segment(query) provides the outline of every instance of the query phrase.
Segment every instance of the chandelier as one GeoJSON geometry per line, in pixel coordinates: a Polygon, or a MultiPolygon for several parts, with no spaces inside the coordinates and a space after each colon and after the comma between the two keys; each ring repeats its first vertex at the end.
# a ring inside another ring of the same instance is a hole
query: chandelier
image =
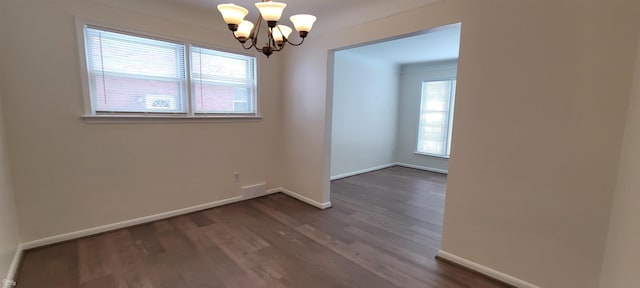
{"type": "Polygon", "coordinates": [[[291,42],[288,38],[292,31],[290,27],[278,23],[287,4],[279,2],[274,2],[267,0],[263,0],[255,4],[260,13],[256,24],[243,19],[248,13],[247,8],[233,4],[220,4],[217,7],[228,27],[233,33],[234,38],[239,41],[244,49],[249,49],[254,48],[268,57],[275,52],[281,51],[287,43],[294,46],[300,46],[304,41],[316,20],[315,16],[307,14],[300,14],[291,16],[290,19],[299,35],[301,40],[297,43],[291,42]],[[259,47],[259,34],[263,21],[266,22],[267,38],[262,47],[259,47]]]}

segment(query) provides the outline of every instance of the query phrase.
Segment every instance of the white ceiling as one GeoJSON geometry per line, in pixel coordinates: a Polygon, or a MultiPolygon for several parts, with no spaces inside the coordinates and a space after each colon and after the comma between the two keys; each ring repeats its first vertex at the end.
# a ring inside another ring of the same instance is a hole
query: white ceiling
{"type": "MultiPolygon", "coordinates": [[[[282,0],[278,1],[288,4],[283,16],[287,18],[292,15],[304,13],[316,15],[319,19],[313,29],[318,31],[315,33],[321,33],[362,23],[381,18],[445,0],[282,0]]],[[[216,6],[223,3],[233,3],[247,8],[250,12],[248,19],[254,21],[257,17],[257,10],[254,5],[258,0],[154,0],[155,4],[164,2],[173,5],[181,5],[190,6],[197,9],[210,11],[215,17],[219,17],[216,6]]],[[[127,2],[135,2],[141,0],[131,0],[127,2]]]]}
{"type": "MultiPolygon", "coordinates": [[[[335,30],[360,24],[445,0],[279,0],[288,4],[284,14],[285,18],[298,13],[307,13],[315,15],[319,18],[311,33],[317,35],[335,30]]],[[[459,43],[460,25],[450,25],[445,27],[433,29],[424,33],[406,38],[359,47],[352,50],[364,56],[400,64],[407,63],[433,61],[457,58],[459,43]]],[[[114,6],[141,12],[218,30],[228,32],[216,7],[218,4],[231,2],[246,7],[250,12],[248,19],[253,20],[257,19],[257,10],[254,5],[257,0],[88,0],[110,6],[114,6]]]]}
{"type": "Polygon", "coordinates": [[[354,54],[359,56],[395,64],[401,64],[438,61],[458,58],[460,43],[461,24],[457,23],[432,29],[423,33],[417,35],[386,41],[340,50],[338,53],[345,53],[354,54]]]}
{"type": "MultiPolygon", "coordinates": [[[[396,13],[408,10],[417,7],[427,5],[444,0],[280,0],[277,2],[283,2],[288,5],[286,9],[287,15],[302,13],[307,13],[322,16],[328,16],[342,10],[361,9],[367,9],[368,6],[375,6],[396,7],[395,9],[387,10],[383,14],[396,13]]],[[[218,4],[229,3],[233,3],[244,7],[250,10],[255,9],[254,3],[259,2],[256,0],[162,0],[165,1],[173,1],[187,5],[191,5],[215,11],[218,4]]]]}

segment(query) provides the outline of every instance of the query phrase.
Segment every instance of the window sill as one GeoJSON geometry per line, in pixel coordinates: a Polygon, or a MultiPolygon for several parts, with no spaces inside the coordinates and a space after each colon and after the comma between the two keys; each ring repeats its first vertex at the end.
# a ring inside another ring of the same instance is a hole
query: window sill
{"type": "Polygon", "coordinates": [[[446,160],[450,159],[450,156],[447,156],[432,154],[420,152],[414,152],[414,154],[418,155],[431,157],[436,158],[444,159],[446,160]]]}
{"type": "Polygon", "coordinates": [[[189,116],[181,115],[177,116],[167,115],[82,115],[81,117],[85,122],[94,124],[111,124],[118,123],[129,124],[148,123],[152,124],[175,123],[192,123],[215,122],[239,122],[256,121],[262,119],[262,116],[258,115],[240,115],[236,116],[232,115],[206,116],[189,116]]]}

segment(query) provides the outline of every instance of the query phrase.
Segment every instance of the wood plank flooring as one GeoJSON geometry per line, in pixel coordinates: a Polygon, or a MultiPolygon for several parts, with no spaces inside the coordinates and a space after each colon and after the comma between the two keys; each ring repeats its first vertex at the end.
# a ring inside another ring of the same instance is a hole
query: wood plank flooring
{"type": "Polygon", "coordinates": [[[335,181],[331,183],[333,208],[322,211],[282,194],[277,194],[160,221],[27,251],[24,256],[18,278],[18,288],[47,287],[117,288],[240,287],[438,287],[452,288],[473,287],[506,287],[473,273],[434,259],[439,247],[444,205],[446,176],[407,168],[392,167],[385,169],[335,181]]]}

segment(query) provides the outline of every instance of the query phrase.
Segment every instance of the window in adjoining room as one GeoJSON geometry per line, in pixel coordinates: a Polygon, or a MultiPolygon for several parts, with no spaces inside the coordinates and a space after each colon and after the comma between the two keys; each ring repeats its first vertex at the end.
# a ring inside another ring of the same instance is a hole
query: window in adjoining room
{"type": "Polygon", "coordinates": [[[426,81],[422,83],[422,92],[417,149],[417,153],[449,158],[450,154],[451,134],[452,131],[453,107],[455,98],[456,80],[426,81]]]}

